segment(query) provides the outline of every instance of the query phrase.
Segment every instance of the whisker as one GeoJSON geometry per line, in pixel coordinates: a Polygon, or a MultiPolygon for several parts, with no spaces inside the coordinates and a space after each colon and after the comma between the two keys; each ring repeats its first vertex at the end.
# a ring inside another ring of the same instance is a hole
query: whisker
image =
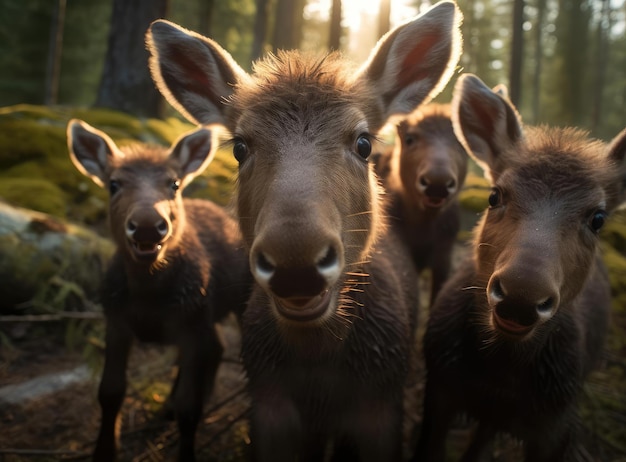
{"type": "Polygon", "coordinates": [[[347,215],[346,214],[346,218],[348,218],[362,215],[371,214],[373,213],[373,210],[366,210],[368,211],[364,211],[351,214],[347,215]]]}
{"type": "Polygon", "coordinates": [[[365,273],[349,272],[345,272],[346,275],[360,277],[369,277],[369,274],[365,273]]]}

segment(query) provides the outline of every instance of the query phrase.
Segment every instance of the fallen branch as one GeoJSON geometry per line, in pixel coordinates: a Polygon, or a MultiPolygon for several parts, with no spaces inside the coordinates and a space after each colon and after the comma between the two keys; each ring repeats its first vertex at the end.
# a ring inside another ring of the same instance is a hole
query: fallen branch
{"type": "Polygon", "coordinates": [[[0,322],[45,322],[60,321],[68,319],[104,320],[104,315],[100,312],[73,312],[66,311],[53,314],[35,315],[6,315],[0,316],[0,322]]]}

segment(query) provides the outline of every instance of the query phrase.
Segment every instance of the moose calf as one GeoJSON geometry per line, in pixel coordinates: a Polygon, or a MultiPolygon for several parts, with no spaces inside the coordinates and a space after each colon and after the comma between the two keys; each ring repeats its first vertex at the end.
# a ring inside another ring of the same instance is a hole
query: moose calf
{"type": "Polygon", "coordinates": [[[242,321],[242,356],[247,373],[252,401],[251,438],[256,461],[316,461],[332,451],[335,460],[398,461],[401,456],[404,382],[413,339],[415,306],[417,302],[417,276],[406,249],[392,227],[384,227],[377,182],[369,161],[373,137],[390,115],[407,113],[436,94],[448,80],[459,55],[458,11],[452,2],[441,2],[423,15],[396,28],[383,38],[363,67],[356,73],[334,53],[320,58],[302,55],[295,51],[279,53],[257,63],[251,75],[237,65],[227,52],[213,41],[164,21],[153,22],[148,35],[152,73],[160,90],[174,106],[194,122],[223,124],[232,134],[233,153],[239,162],[238,215],[256,284],[242,321]]]}
{"type": "Polygon", "coordinates": [[[432,103],[420,108],[398,123],[394,149],[379,158],[377,167],[388,194],[388,206],[387,213],[401,231],[403,239],[409,245],[412,258],[419,272],[431,268],[431,291],[430,298],[432,303],[449,274],[453,247],[460,227],[460,208],[457,195],[464,183],[467,171],[467,154],[455,135],[450,117],[450,106],[432,103]]]}
{"type": "Polygon", "coordinates": [[[202,411],[204,396],[211,391],[223,350],[215,325],[231,310],[240,315],[245,306],[251,283],[247,260],[236,222],[220,207],[208,201],[183,199],[181,190],[211,161],[212,137],[210,130],[200,129],[183,136],[169,149],[141,146],[119,149],[106,134],[79,120],[71,120],[68,126],[68,142],[71,159],[79,171],[110,192],[109,220],[111,233],[117,249],[103,282],[102,293],[106,324],[105,364],[99,390],[102,419],[93,460],[114,461],[119,443],[118,416],[126,388],[126,367],[132,340],[176,345],[179,350],[179,370],[170,397],[180,433],[179,459],[194,460],[194,437],[202,411]]]}
{"type": "Polygon", "coordinates": [[[444,461],[445,436],[455,414],[463,413],[479,422],[463,461],[478,461],[495,433],[508,433],[523,442],[526,462],[576,461],[586,457],[575,436],[578,423],[576,398],[586,376],[599,359],[607,327],[610,305],[610,289],[606,269],[598,253],[598,235],[609,213],[621,201],[622,165],[626,151],[626,129],[608,146],[588,138],[586,133],[571,128],[523,127],[520,117],[507,98],[485,86],[475,75],[463,75],[455,86],[452,114],[455,132],[467,150],[485,170],[493,185],[488,207],[476,229],[473,253],[441,290],[433,308],[424,339],[427,378],[421,434],[414,461],[444,461]]]}

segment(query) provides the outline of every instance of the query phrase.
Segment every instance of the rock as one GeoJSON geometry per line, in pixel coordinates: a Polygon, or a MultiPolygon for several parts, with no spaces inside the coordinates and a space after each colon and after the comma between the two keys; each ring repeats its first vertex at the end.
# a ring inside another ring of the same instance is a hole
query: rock
{"type": "Polygon", "coordinates": [[[27,314],[48,313],[57,310],[74,311],[87,309],[88,299],[94,299],[107,261],[115,250],[112,242],[85,228],[67,223],[47,214],[14,207],[0,201],[0,314],[27,314]]]}

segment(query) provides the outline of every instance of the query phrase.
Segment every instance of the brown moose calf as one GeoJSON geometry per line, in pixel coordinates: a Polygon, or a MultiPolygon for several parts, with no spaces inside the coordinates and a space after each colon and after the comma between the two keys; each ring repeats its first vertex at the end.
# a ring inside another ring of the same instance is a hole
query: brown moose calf
{"type": "Polygon", "coordinates": [[[233,153],[239,162],[238,215],[256,284],[242,320],[242,356],[247,373],[252,404],[250,427],[253,456],[257,462],[322,461],[331,451],[335,461],[400,461],[403,413],[403,388],[413,339],[415,306],[417,302],[417,274],[393,226],[384,226],[379,191],[369,159],[373,136],[391,115],[408,113],[437,93],[446,83],[457,60],[459,51],[458,11],[452,2],[440,2],[423,15],[402,25],[387,34],[357,73],[335,54],[310,58],[292,50],[257,62],[252,74],[245,73],[217,43],[164,21],[153,22],[148,38],[153,76],[167,99],[190,119],[203,124],[222,123],[233,135],[233,153]]]}
{"type": "Polygon", "coordinates": [[[467,171],[467,154],[455,135],[450,117],[450,105],[432,104],[421,107],[397,124],[397,134],[394,149],[379,160],[380,173],[388,195],[387,214],[400,230],[403,238],[410,248],[412,258],[419,272],[431,268],[431,303],[449,275],[453,245],[460,227],[460,212],[458,194],[464,183],[467,171]]]}
{"type": "Polygon", "coordinates": [[[142,341],[176,345],[179,350],[179,370],[170,397],[180,433],[179,459],[194,460],[194,437],[202,411],[204,396],[211,392],[223,349],[214,326],[231,310],[240,315],[245,306],[251,283],[246,257],[236,222],[220,207],[208,201],[182,199],[182,189],[211,161],[212,143],[210,130],[200,129],[180,138],[171,149],[138,147],[120,150],[107,135],[81,121],[73,120],[68,125],[68,141],[71,159],[80,171],[110,192],[109,222],[112,236],[117,246],[117,251],[103,281],[102,293],[106,322],[106,343],[105,364],[98,395],[102,411],[101,425],[93,460],[114,461],[119,443],[118,414],[125,393],[127,360],[133,337],[142,341]]]}
{"type": "Polygon", "coordinates": [[[610,290],[606,269],[597,252],[598,234],[609,213],[621,200],[622,164],[626,150],[626,129],[607,147],[601,142],[588,139],[586,134],[572,128],[523,127],[515,108],[505,98],[489,89],[475,76],[465,75],[456,83],[452,116],[458,138],[491,178],[493,186],[488,208],[476,229],[473,254],[444,286],[433,308],[424,339],[427,379],[421,436],[415,456],[416,461],[444,461],[445,435],[455,414],[463,413],[479,422],[463,461],[478,461],[495,433],[506,432],[523,441],[526,462],[578,461],[586,457],[576,438],[577,418],[576,399],[585,377],[600,357],[609,315],[610,290]]]}

